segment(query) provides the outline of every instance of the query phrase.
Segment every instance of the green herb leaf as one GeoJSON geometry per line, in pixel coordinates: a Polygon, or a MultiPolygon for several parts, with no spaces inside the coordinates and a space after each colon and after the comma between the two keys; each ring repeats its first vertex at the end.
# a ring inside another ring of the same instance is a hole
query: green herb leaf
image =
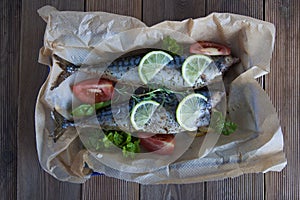
{"type": "Polygon", "coordinates": [[[109,101],[102,102],[96,103],[94,107],[95,107],[95,111],[96,110],[109,106],[111,103],[110,99],[109,101]]]}
{"type": "Polygon", "coordinates": [[[107,106],[111,104],[111,101],[105,101],[107,102],[102,102],[91,105],[92,104],[83,104],[75,108],[71,113],[73,117],[83,117],[92,115],[95,111],[102,108],[107,106]]]}
{"type": "Polygon", "coordinates": [[[88,116],[93,114],[95,110],[93,106],[89,104],[83,104],[79,106],[74,109],[71,113],[73,117],[81,117],[88,116]]]}
{"type": "Polygon", "coordinates": [[[97,151],[102,151],[106,149],[109,150],[109,148],[115,145],[121,149],[122,149],[123,155],[125,157],[129,157],[134,158],[135,154],[136,153],[140,152],[140,141],[138,138],[134,137],[127,133],[122,131],[108,131],[104,133],[104,135],[96,131],[92,131],[88,133],[87,143],[85,143],[86,147],[97,151]]]}
{"type": "Polygon", "coordinates": [[[122,149],[123,154],[125,157],[129,157],[130,156],[132,158],[134,158],[135,153],[141,152],[140,151],[140,145],[139,147],[140,140],[137,140],[133,142],[130,142],[124,146],[123,147],[123,151],[122,149]]]}
{"type": "Polygon", "coordinates": [[[223,128],[222,133],[224,135],[229,135],[234,132],[235,132],[237,128],[237,124],[234,123],[229,121],[226,121],[223,128]]]}
{"type": "Polygon", "coordinates": [[[221,133],[223,129],[225,121],[225,117],[223,116],[221,112],[217,111],[213,111],[211,117],[211,121],[210,125],[217,133],[221,133]]]}
{"type": "Polygon", "coordinates": [[[112,140],[113,142],[113,138],[114,136],[112,132],[108,133],[110,134],[104,136],[103,141],[105,149],[106,148],[108,148],[113,145],[112,140]]]}
{"type": "Polygon", "coordinates": [[[139,147],[140,140],[134,137],[133,137],[129,134],[122,131],[110,131],[106,133],[104,134],[106,134],[103,139],[103,143],[105,148],[108,148],[114,145],[122,149],[123,154],[125,157],[129,157],[134,158],[134,154],[140,152],[140,145],[139,147]]]}
{"type": "Polygon", "coordinates": [[[178,44],[177,41],[169,36],[168,36],[163,39],[162,48],[163,49],[167,50],[175,54],[181,55],[182,53],[183,55],[183,47],[178,44]]]}
{"type": "Polygon", "coordinates": [[[119,134],[116,130],[113,137],[113,141],[112,141],[116,146],[120,146],[123,142],[124,138],[122,134],[119,134]]]}
{"type": "Polygon", "coordinates": [[[237,128],[237,124],[236,124],[233,122],[231,122],[223,116],[221,112],[217,111],[213,111],[213,113],[211,119],[211,125],[217,133],[222,133],[224,135],[229,135],[234,132],[235,132],[237,128]]]}

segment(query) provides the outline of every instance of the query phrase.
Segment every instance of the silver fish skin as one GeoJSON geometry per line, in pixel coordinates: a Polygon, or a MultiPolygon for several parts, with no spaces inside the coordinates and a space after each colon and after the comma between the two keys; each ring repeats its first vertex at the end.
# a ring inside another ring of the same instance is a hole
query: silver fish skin
{"type": "MultiPolygon", "coordinates": [[[[173,90],[184,90],[192,88],[199,88],[203,87],[207,85],[214,79],[218,76],[220,76],[225,72],[233,65],[239,62],[239,58],[237,58],[230,56],[217,56],[211,57],[213,62],[203,73],[195,83],[196,84],[192,85],[187,84],[183,78],[181,71],[181,67],[187,56],[174,57],[174,60],[167,64],[163,69],[158,72],[155,76],[148,84],[157,85],[172,89],[173,90]]],[[[84,67],[79,70],[88,73],[98,74],[103,78],[111,80],[116,82],[140,86],[144,84],[139,77],[138,68],[136,63],[139,63],[140,57],[133,57],[129,58],[123,58],[123,60],[114,62],[105,69],[103,67],[95,66],[97,67],[90,66],[84,67]]]]}
{"type": "MultiPolygon", "coordinates": [[[[53,111],[53,117],[57,123],[57,127],[51,137],[56,138],[61,135],[67,129],[73,127],[99,127],[104,130],[121,130],[125,132],[132,133],[142,132],[156,134],[177,134],[185,131],[178,123],[176,119],[176,110],[178,103],[174,100],[170,98],[170,105],[166,105],[157,109],[147,125],[145,126],[143,130],[135,130],[131,124],[130,117],[130,111],[133,106],[131,103],[119,104],[104,108],[97,112],[97,114],[93,116],[84,119],[80,119],[75,121],[70,121],[63,118],[57,111],[53,111]]],[[[211,112],[212,106],[214,106],[221,100],[220,95],[216,93],[217,94],[212,96],[207,102],[203,103],[203,107],[201,109],[197,123],[197,127],[203,127],[208,126],[210,122],[211,112]]],[[[158,98],[155,100],[159,102],[158,98]]]]}
{"type": "MultiPolygon", "coordinates": [[[[131,69],[138,66],[139,63],[141,59],[140,55],[135,57],[129,57],[123,58],[112,63],[108,65],[107,69],[104,70],[104,75],[108,77],[112,76],[113,79],[118,80],[122,79],[123,76],[131,69]]],[[[221,73],[222,73],[228,70],[230,66],[231,66],[239,62],[239,58],[234,57],[229,55],[230,56],[214,56],[210,58],[214,61],[215,65],[221,73]]],[[[173,56],[173,60],[168,63],[165,67],[167,69],[172,69],[181,70],[181,68],[185,60],[188,56],[184,55],[182,56],[173,56]]]]}

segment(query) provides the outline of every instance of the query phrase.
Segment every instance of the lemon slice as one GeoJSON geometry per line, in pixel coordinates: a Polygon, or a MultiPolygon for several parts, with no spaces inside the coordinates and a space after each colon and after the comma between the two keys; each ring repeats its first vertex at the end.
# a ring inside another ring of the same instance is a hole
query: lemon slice
{"type": "Polygon", "coordinates": [[[194,86],[197,81],[201,75],[202,75],[205,70],[213,61],[210,57],[203,55],[191,55],[193,56],[189,56],[185,61],[182,66],[182,76],[189,86],[194,86]]]}
{"type": "Polygon", "coordinates": [[[147,123],[148,123],[151,118],[153,114],[160,104],[154,101],[150,100],[146,101],[143,101],[136,104],[132,110],[130,119],[133,127],[137,130],[142,130],[147,123]]]}
{"type": "Polygon", "coordinates": [[[204,107],[205,109],[207,99],[206,97],[200,94],[193,93],[185,97],[179,104],[176,111],[176,115],[177,121],[181,127],[188,131],[196,131],[197,129],[197,121],[202,111],[204,107]]]}
{"type": "Polygon", "coordinates": [[[145,55],[141,60],[139,64],[138,69],[139,76],[143,83],[146,84],[161,70],[164,66],[172,60],[173,60],[173,57],[170,55],[162,51],[152,51],[145,55]]]}

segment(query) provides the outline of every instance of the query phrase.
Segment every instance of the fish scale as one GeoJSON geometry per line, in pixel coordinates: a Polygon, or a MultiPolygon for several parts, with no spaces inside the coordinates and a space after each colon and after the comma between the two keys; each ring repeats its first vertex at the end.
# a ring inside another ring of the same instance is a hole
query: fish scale
{"type": "MultiPolygon", "coordinates": [[[[56,56],[56,60],[60,61],[59,65],[64,71],[59,75],[57,79],[54,83],[51,89],[57,88],[59,84],[69,76],[76,72],[80,69],[82,72],[89,73],[99,73],[103,78],[111,80],[117,82],[126,82],[127,84],[138,85],[143,85],[142,81],[140,80],[138,72],[137,67],[141,59],[145,54],[140,54],[142,55],[130,56],[116,59],[116,60],[109,64],[104,71],[101,67],[99,71],[99,66],[86,66],[84,67],[76,66],[56,56]]],[[[189,56],[185,55],[180,55],[182,56],[175,55],[171,61],[156,75],[152,81],[161,85],[162,84],[174,90],[178,89],[183,90],[192,87],[184,81],[181,72],[181,67],[185,60],[189,56]]],[[[223,73],[228,70],[230,66],[234,64],[239,62],[239,59],[231,56],[211,56],[211,60],[212,59],[219,72],[223,73]]],[[[210,73],[211,78],[208,77],[209,81],[220,74],[210,73]]],[[[209,83],[204,82],[203,84],[198,84],[194,86],[198,87],[203,87],[209,83]]]]}
{"type": "MultiPolygon", "coordinates": [[[[52,116],[56,122],[58,126],[54,131],[58,131],[50,136],[56,139],[55,136],[60,135],[62,131],[64,131],[70,127],[82,126],[86,127],[90,126],[93,127],[97,127],[100,125],[101,128],[105,130],[121,130],[127,132],[132,133],[136,131],[132,126],[130,120],[130,112],[137,103],[147,99],[149,96],[145,95],[141,96],[135,95],[138,96],[138,101],[132,97],[128,103],[124,102],[122,103],[118,102],[118,103],[111,106],[100,109],[95,113],[97,115],[82,119],[77,119],[76,122],[64,119],[57,111],[53,111],[52,116]]],[[[175,134],[186,131],[177,123],[176,117],[176,110],[178,105],[180,101],[186,94],[180,94],[161,91],[158,91],[151,94],[152,100],[153,100],[159,103],[163,109],[156,113],[151,119],[151,123],[145,127],[142,131],[150,133],[161,134],[175,134]]],[[[210,111],[211,109],[210,98],[205,105],[202,112],[201,116],[197,125],[200,127],[209,125],[210,119],[210,111]]],[[[209,98],[209,92],[206,90],[197,90],[194,92],[203,94],[209,98]]]]}

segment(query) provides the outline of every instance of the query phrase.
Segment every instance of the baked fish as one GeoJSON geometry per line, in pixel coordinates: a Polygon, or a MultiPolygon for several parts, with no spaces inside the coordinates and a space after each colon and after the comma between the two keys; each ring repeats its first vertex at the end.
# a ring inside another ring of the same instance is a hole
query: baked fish
{"type": "MultiPolygon", "coordinates": [[[[140,54],[140,55],[124,57],[117,59],[111,63],[99,63],[99,65],[93,66],[77,66],[62,59],[55,55],[56,60],[59,65],[63,70],[53,85],[51,89],[53,89],[59,86],[59,84],[69,76],[79,71],[86,73],[99,74],[99,77],[103,78],[117,82],[128,84],[137,85],[142,85],[144,84],[139,77],[138,68],[139,63],[141,59],[145,54],[140,54]]],[[[212,80],[216,77],[221,75],[229,69],[233,65],[241,61],[240,59],[230,55],[222,56],[212,56],[210,57],[213,61],[212,65],[205,70],[202,75],[203,81],[200,83],[196,83],[192,86],[186,83],[182,75],[181,69],[182,65],[188,56],[185,55],[181,56],[174,55],[173,60],[166,64],[166,66],[156,74],[156,75],[151,81],[151,83],[168,88],[175,90],[185,90],[191,88],[199,88],[207,85],[212,80]]]]}
{"type": "MultiPolygon", "coordinates": [[[[159,89],[143,94],[134,94],[134,98],[130,98],[129,103],[127,102],[119,103],[121,102],[114,102],[109,106],[98,110],[94,116],[73,120],[67,120],[55,110],[52,113],[52,117],[55,121],[57,126],[53,133],[50,136],[56,141],[63,133],[66,129],[74,127],[99,127],[104,130],[121,130],[128,133],[134,133],[138,132],[133,127],[130,120],[130,114],[133,107],[139,102],[150,99],[159,103],[160,107],[154,113],[150,120],[140,132],[156,134],[175,134],[187,131],[180,126],[176,119],[176,109],[179,103],[188,93],[177,93],[170,92],[170,90],[159,89]]],[[[199,93],[208,98],[207,101],[203,101],[200,113],[197,122],[197,127],[205,127],[210,124],[211,110],[222,98],[222,94],[216,91],[212,96],[208,90],[200,89],[202,90],[195,90],[195,93],[199,93]]]]}

